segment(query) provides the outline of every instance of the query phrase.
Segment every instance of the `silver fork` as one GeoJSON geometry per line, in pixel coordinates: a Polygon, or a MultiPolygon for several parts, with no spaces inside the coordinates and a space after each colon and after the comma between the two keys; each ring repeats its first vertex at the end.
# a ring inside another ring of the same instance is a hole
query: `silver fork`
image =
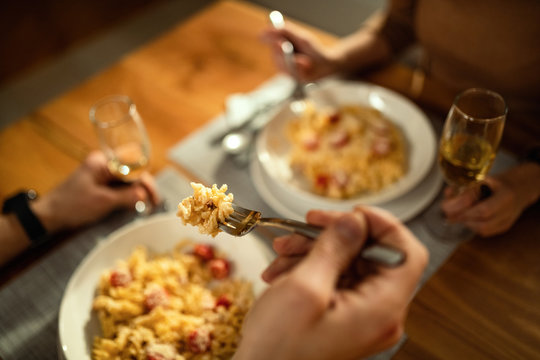
{"type": "MultiPolygon", "coordinates": [[[[219,223],[219,228],[223,231],[234,236],[244,236],[253,230],[257,226],[265,226],[278,228],[312,238],[318,237],[323,229],[306,223],[290,219],[274,218],[264,218],[259,211],[247,209],[234,204],[233,205],[234,212],[223,222],[219,223]]],[[[385,245],[379,244],[372,244],[362,249],[360,253],[360,258],[382,265],[389,267],[395,267],[401,265],[405,260],[405,254],[401,251],[395,248],[385,245]]]]}
{"type": "MultiPolygon", "coordinates": [[[[298,114],[302,114],[305,107],[305,99],[307,98],[305,84],[299,81],[298,72],[294,57],[294,46],[290,41],[284,40],[281,44],[281,49],[284,59],[284,61],[292,76],[295,81],[295,87],[291,96],[292,101],[291,104],[291,109],[298,114]]],[[[270,12],[268,16],[272,26],[276,29],[281,29],[286,25],[282,14],[279,11],[275,10],[270,12]]]]}

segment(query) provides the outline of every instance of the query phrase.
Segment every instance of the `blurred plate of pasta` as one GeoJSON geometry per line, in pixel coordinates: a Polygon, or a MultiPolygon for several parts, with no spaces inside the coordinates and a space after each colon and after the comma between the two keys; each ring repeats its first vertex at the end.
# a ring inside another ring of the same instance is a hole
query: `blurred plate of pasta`
{"type": "Polygon", "coordinates": [[[256,144],[256,158],[269,180],[295,200],[308,202],[316,207],[331,209],[348,209],[355,204],[376,205],[389,202],[402,196],[417,186],[428,174],[436,158],[436,137],[430,121],[420,108],[403,96],[385,88],[370,84],[332,79],[322,82],[311,91],[309,104],[300,115],[285,104],[268,123],[258,136],[256,144]]]}
{"type": "MultiPolygon", "coordinates": [[[[310,209],[320,208],[318,204],[313,203],[309,201],[299,201],[281,188],[265,174],[261,164],[256,161],[251,161],[250,173],[254,186],[261,197],[271,208],[282,216],[299,221],[305,221],[305,215],[310,209]]],[[[378,207],[391,213],[399,219],[404,222],[411,220],[431,203],[440,191],[443,181],[442,175],[435,161],[429,174],[423,179],[419,185],[404,195],[392,201],[376,205],[378,207]]],[[[348,209],[343,203],[340,207],[332,208],[335,210],[347,211],[352,209],[352,205],[348,209]]]]}
{"type": "MultiPolygon", "coordinates": [[[[116,286],[127,280],[118,264],[129,264],[130,267],[144,259],[144,263],[138,271],[147,271],[150,264],[150,258],[155,255],[159,260],[175,253],[182,242],[187,250],[198,244],[212,248],[230,262],[230,281],[248,284],[254,297],[261,293],[266,286],[259,276],[271,260],[270,252],[258,238],[249,234],[241,239],[222,233],[214,237],[200,234],[196,227],[183,225],[179,218],[173,213],[165,213],[138,220],[119,229],[112,233],[89,253],[74,272],[68,283],[61,302],[59,314],[58,333],[59,355],[66,360],[80,360],[97,358],[92,355],[96,339],[103,336],[102,320],[95,309],[98,297],[102,291],[104,278],[116,286]]],[[[171,272],[182,286],[193,273],[193,255],[207,257],[207,251],[199,254],[191,248],[186,257],[192,264],[188,271],[180,272],[181,276],[174,272],[180,266],[163,260],[156,264],[157,270],[171,272]]],[[[142,324],[154,321],[148,312],[160,312],[147,309],[156,305],[164,298],[148,292],[149,285],[144,294],[145,318],[142,324]]],[[[162,311],[161,317],[174,317],[171,312],[179,302],[183,310],[188,307],[187,300],[174,298],[175,292],[164,295],[171,302],[162,307],[170,312],[162,311]]],[[[226,305],[227,309],[235,299],[219,296],[206,296],[205,302],[209,302],[210,308],[226,305]]],[[[208,322],[182,310],[186,319],[195,324],[208,322]]],[[[188,347],[193,339],[193,346],[199,346],[202,339],[190,338],[181,346],[188,347]]],[[[159,342],[152,351],[171,350],[159,342]]],[[[225,318],[224,310],[220,310],[216,317],[225,318]]],[[[138,277],[131,272],[126,275],[128,279],[138,277]]],[[[209,267],[208,274],[214,274],[214,269],[209,267]]],[[[212,291],[220,285],[212,284],[212,291]]],[[[190,336],[197,334],[193,330],[190,336]]],[[[148,341],[142,341],[146,347],[148,341]]],[[[202,274],[197,277],[210,276],[202,274]]],[[[172,260],[178,259],[176,254],[172,260]]],[[[218,267],[217,274],[222,270],[218,267]]],[[[142,277],[148,278],[147,274],[142,277]]]]}

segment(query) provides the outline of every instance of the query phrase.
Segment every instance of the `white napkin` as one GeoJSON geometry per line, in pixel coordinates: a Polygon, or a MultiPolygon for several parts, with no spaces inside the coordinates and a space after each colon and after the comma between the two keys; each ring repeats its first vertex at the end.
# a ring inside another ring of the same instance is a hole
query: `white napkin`
{"type": "Polygon", "coordinates": [[[295,83],[291,77],[284,75],[278,75],[263,84],[255,90],[249,93],[234,93],[227,97],[226,102],[226,111],[225,115],[228,127],[234,127],[252,119],[259,113],[267,109],[280,103],[288,98],[294,89],[295,83]]]}

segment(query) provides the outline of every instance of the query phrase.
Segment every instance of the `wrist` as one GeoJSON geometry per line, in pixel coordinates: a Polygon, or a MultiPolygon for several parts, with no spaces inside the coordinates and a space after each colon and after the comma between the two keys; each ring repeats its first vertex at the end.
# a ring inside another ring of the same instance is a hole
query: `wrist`
{"type": "Polygon", "coordinates": [[[47,194],[30,203],[30,206],[32,210],[39,219],[49,234],[55,233],[59,231],[63,228],[61,221],[57,216],[58,211],[55,211],[54,202],[51,194],[47,194]]]}
{"type": "Polygon", "coordinates": [[[38,215],[36,214],[32,205],[37,198],[37,193],[33,190],[26,190],[18,193],[5,200],[2,207],[2,212],[12,224],[11,228],[16,232],[22,233],[17,230],[21,230],[32,243],[37,244],[44,242],[48,239],[48,232],[38,215]],[[16,221],[16,225],[12,223],[16,221]]]}
{"type": "Polygon", "coordinates": [[[387,43],[375,32],[369,27],[339,41],[331,50],[332,55],[341,71],[348,72],[354,72],[363,71],[375,65],[382,63],[391,58],[391,50],[387,43]]]}
{"type": "Polygon", "coordinates": [[[525,162],[518,165],[518,166],[503,174],[501,180],[513,188],[515,193],[517,194],[518,201],[523,209],[535,203],[540,197],[540,186],[537,185],[540,183],[540,164],[532,162],[525,162]]]}
{"type": "Polygon", "coordinates": [[[340,46],[334,46],[326,51],[325,56],[328,68],[330,69],[332,73],[342,73],[350,71],[351,66],[348,61],[348,55],[346,51],[347,50],[340,46]]]}

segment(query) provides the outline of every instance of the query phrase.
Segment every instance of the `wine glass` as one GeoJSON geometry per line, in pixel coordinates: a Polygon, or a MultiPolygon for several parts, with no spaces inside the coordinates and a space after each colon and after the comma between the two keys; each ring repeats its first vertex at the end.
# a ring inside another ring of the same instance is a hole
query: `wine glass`
{"type": "MultiPolygon", "coordinates": [[[[502,135],[506,117],[507,109],[504,99],[498,94],[490,90],[478,88],[473,88],[464,91],[456,97],[444,124],[439,145],[438,163],[447,184],[452,188],[454,194],[458,194],[469,188],[474,187],[477,194],[480,194],[480,185],[491,167],[495,157],[502,135]]],[[[440,207],[440,203],[436,203],[426,213],[426,223],[429,229],[437,236],[444,239],[462,239],[472,237],[474,233],[461,224],[451,223],[446,220],[440,207]]]]}
{"type": "MultiPolygon", "coordinates": [[[[150,143],[142,120],[133,101],[126,95],[111,95],[98,100],[90,109],[89,116],[96,130],[101,147],[107,158],[109,171],[119,180],[116,185],[129,184],[140,180],[141,173],[149,167],[150,153],[150,143]]],[[[135,206],[136,211],[141,214],[145,214],[151,210],[152,206],[144,201],[138,201],[135,206]]]]}

